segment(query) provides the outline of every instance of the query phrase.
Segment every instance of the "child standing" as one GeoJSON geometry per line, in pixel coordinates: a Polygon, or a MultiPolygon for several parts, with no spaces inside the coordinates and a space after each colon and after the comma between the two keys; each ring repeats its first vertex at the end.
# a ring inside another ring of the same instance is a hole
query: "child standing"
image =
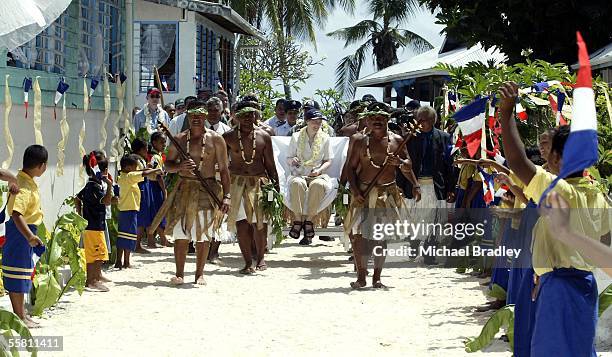
{"type": "MultiPolygon", "coordinates": [[[[157,248],[155,243],[154,236],[148,236],[147,229],[151,224],[153,219],[152,210],[151,184],[150,180],[155,179],[155,175],[151,175],[151,177],[146,177],[140,182],[138,184],[141,194],[140,205],[138,213],[138,223],[137,232],[138,238],[136,242],[136,252],[141,253],[149,253],[149,251],[141,247],[141,240],[146,237],[148,248],[157,248]]],[[[131,147],[133,153],[137,155],[138,161],[137,169],[140,170],[148,169],[147,158],[149,156],[147,143],[140,139],[137,138],[132,141],[131,147]]]]}
{"type": "Polygon", "coordinates": [[[83,157],[83,165],[89,177],[88,181],[84,188],[76,195],[82,204],[82,215],[87,220],[88,224],[84,233],[84,247],[87,266],[87,275],[86,286],[94,291],[106,292],[110,290],[102,283],[109,280],[102,277],[102,264],[108,260],[108,249],[105,238],[106,222],[106,205],[110,205],[112,197],[112,184],[106,175],[102,175],[102,171],[106,171],[108,167],[106,159],[102,153],[92,151],[90,154],[83,157]],[[105,183],[106,188],[105,190],[101,182],[105,183]]]}
{"type": "Polygon", "coordinates": [[[29,293],[32,286],[31,278],[34,268],[32,257],[34,247],[42,247],[42,242],[37,235],[37,226],[43,221],[43,213],[41,207],[38,186],[33,178],[40,177],[47,169],[48,151],[41,145],[31,145],[25,151],[23,159],[23,168],[17,174],[17,184],[20,189],[18,193],[9,195],[7,211],[11,218],[6,225],[6,241],[3,248],[2,265],[4,287],[8,291],[14,313],[29,327],[39,326],[26,314],[24,304],[24,294],[29,293]]]}
{"type": "MultiPolygon", "coordinates": [[[[154,218],[167,197],[167,192],[164,180],[164,173],[162,172],[161,174],[157,175],[155,180],[150,180],[151,204],[151,217],[154,218]]],[[[166,136],[161,132],[156,132],[151,135],[152,155],[150,163],[150,167],[163,169],[164,159],[164,152],[166,145],[166,136]]],[[[166,240],[165,231],[166,219],[164,218],[157,229],[157,234],[160,236],[161,244],[166,247],[173,246],[166,240]]]]}
{"type": "Polygon", "coordinates": [[[139,162],[139,156],[135,154],[130,154],[122,158],[120,163],[121,167],[121,173],[117,180],[120,189],[118,226],[117,253],[117,258],[115,268],[130,268],[130,252],[135,251],[138,237],[138,226],[139,210],[141,206],[141,191],[138,184],[143,182],[145,175],[156,174],[162,170],[156,169],[137,170],[139,162]]]}

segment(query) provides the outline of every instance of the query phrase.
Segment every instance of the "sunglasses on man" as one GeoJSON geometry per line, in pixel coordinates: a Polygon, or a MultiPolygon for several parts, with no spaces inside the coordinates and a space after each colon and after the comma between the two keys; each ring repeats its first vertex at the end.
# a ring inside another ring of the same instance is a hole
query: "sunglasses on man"
{"type": "Polygon", "coordinates": [[[161,98],[161,95],[157,94],[150,94],[149,96],[150,98],[154,98],[158,99],[161,98]]]}

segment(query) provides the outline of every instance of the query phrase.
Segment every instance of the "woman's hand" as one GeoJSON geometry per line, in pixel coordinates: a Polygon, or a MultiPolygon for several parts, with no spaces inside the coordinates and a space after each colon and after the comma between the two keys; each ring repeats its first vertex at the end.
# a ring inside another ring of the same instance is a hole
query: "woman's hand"
{"type": "Polygon", "coordinates": [[[497,173],[495,177],[495,181],[499,183],[508,185],[509,186],[515,186],[515,184],[514,182],[507,174],[503,173],[497,173]]]}
{"type": "Polygon", "coordinates": [[[313,169],[308,176],[311,177],[316,177],[320,175],[321,175],[321,171],[318,169],[313,169]]]}

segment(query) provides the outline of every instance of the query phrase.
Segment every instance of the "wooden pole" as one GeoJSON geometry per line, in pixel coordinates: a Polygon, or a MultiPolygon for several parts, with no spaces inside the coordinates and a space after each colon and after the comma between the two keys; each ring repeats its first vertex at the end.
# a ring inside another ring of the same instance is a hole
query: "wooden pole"
{"type": "Polygon", "coordinates": [[[161,100],[160,100],[162,108],[165,106],[164,102],[163,89],[157,67],[155,65],[154,68],[154,74],[156,85],[159,87],[160,91],[161,100]]]}

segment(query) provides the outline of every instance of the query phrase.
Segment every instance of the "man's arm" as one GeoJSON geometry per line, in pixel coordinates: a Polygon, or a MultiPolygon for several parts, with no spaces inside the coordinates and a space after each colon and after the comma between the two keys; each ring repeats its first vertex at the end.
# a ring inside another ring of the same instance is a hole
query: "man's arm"
{"type": "Polygon", "coordinates": [[[347,161],[348,163],[348,169],[347,176],[349,182],[350,188],[354,196],[358,203],[363,203],[364,201],[363,193],[360,188],[357,175],[357,171],[359,166],[360,160],[360,153],[362,149],[362,143],[363,139],[356,139],[348,153],[347,161]]]}
{"type": "Polygon", "coordinates": [[[112,181],[109,180],[107,176],[103,176],[102,178],[106,184],[107,185],[107,189],[101,201],[101,203],[105,205],[106,206],[111,205],[112,201],[113,185],[112,181]]]}
{"type": "MultiPolygon", "coordinates": [[[[219,169],[220,177],[224,196],[223,201],[224,205],[226,204],[229,206],[231,198],[229,199],[225,198],[230,192],[230,176],[228,167],[228,163],[227,146],[225,141],[222,136],[216,135],[214,138],[215,151],[217,164],[219,169]]],[[[228,211],[224,211],[225,214],[228,211]]]]}
{"type": "Polygon", "coordinates": [[[265,135],[263,137],[265,144],[263,152],[264,165],[268,178],[274,182],[275,187],[278,192],[280,191],[279,181],[274,159],[271,136],[264,131],[265,135]]]}
{"type": "Polygon", "coordinates": [[[19,193],[19,188],[17,184],[17,179],[10,171],[2,169],[0,169],[0,180],[5,181],[9,183],[9,192],[15,195],[18,191],[19,193]]]}
{"type": "Polygon", "coordinates": [[[510,168],[525,185],[529,184],[536,172],[536,166],[527,158],[524,145],[520,138],[516,123],[512,115],[518,95],[518,85],[513,82],[506,82],[500,87],[499,92],[501,96],[500,113],[500,123],[502,128],[503,144],[504,152],[510,168]]]}

